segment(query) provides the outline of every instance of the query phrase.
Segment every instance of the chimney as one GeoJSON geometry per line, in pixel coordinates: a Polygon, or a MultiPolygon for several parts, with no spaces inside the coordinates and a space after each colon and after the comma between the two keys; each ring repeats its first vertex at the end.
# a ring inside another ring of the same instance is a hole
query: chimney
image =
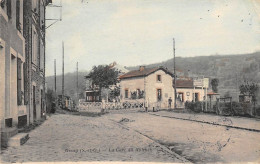
{"type": "Polygon", "coordinates": [[[139,69],[139,71],[143,71],[145,68],[145,66],[140,66],[139,69]]]}

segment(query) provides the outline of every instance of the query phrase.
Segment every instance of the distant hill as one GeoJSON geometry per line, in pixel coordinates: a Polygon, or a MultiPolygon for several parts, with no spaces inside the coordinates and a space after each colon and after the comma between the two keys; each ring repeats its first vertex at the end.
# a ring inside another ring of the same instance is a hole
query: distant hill
{"type": "MultiPolygon", "coordinates": [[[[218,78],[220,82],[219,87],[219,93],[223,96],[224,94],[228,94],[235,97],[239,91],[239,85],[243,83],[245,79],[256,82],[260,84],[260,52],[250,53],[252,54],[228,55],[203,56],[195,57],[186,57],[184,58],[180,57],[176,57],[176,68],[178,77],[199,76],[203,76],[211,78],[218,78]]],[[[70,73],[65,75],[65,93],[69,95],[75,95],[76,91],[76,73],[70,73]]],[[[166,67],[173,72],[173,58],[168,60],[160,63],[156,63],[145,66],[147,67],[155,67],[162,66],[166,67]]],[[[88,73],[86,72],[79,72],[79,78],[80,90],[83,92],[85,88],[84,76],[88,73]]],[[[46,77],[48,88],[54,88],[54,77],[52,76],[50,77],[46,77]]],[[[57,85],[58,93],[61,93],[61,76],[57,76],[57,85]]],[[[128,67],[127,69],[131,70],[140,68],[138,65],[133,67],[128,67]]]]}
{"type": "MultiPolygon", "coordinates": [[[[72,73],[68,73],[64,75],[64,87],[65,95],[67,95],[73,98],[74,99],[76,99],[77,92],[76,87],[77,89],[77,76],[76,72],[72,73]]],[[[89,73],[87,72],[79,72],[78,75],[79,83],[78,81],[79,87],[79,94],[83,99],[84,95],[83,95],[85,88],[85,81],[84,76],[85,76],[89,73]]],[[[56,78],[57,82],[57,95],[62,94],[62,75],[58,75],[56,78]]],[[[47,87],[49,89],[54,90],[54,76],[48,76],[50,77],[46,77],[47,87]]]]}
{"type": "MultiPolygon", "coordinates": [[[[210,79],[214,78],[218,78],[220,82],[219,85],[219,92],[223,97],[226,93],[236,98],[236,96],[239,91],[239,86],[246,80],[252,81],[260,84],[260,52],[256,52],[251,54],[229,55],[202,56],[194,57],[186,57],[184,58],[180,57],[176,57],[176,67],[177,73],[176,73],[178,77],[188,76],[192,77],[193,76],[200,76],[204,75],[205,77],[209,77],[210,79]]],[[[155,67],[162,66],[166,67],[173,72],[173,58],[168,60],[160,63],[150,64],[145,67],[155,67]]],[[[128,70],[139,69],[136,65],[135,67],[129,67],[128,70]]]]}

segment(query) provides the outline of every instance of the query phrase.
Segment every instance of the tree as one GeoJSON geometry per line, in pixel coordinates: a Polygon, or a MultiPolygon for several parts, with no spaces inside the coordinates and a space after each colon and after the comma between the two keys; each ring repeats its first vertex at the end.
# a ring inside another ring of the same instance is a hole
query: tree
{"type": "Polygon", "coordinates": [[[257,102],[257,101],[259,98],[259,87],[257,83],[245,81],[244,84],[240,85],[239,90],[240,88],[240,92],[242,95],[251,97],[253,99],[251,99],[254,105],[254,112],[256,112],[255,110],[255,106],[257,102]]]}
{"type": "Polygon", "coordinates": [[[111,69],[108,65],[101,65],[97,66],[94,66],[91,71],[89,75],[91,77],[93,84],[98,85],[100,92],[102,88],[109,88],[110,85],[114,85],[118,82],[117,77],[118,77],[118,73],[115,69],[111,69]]]}
{"type": "Polygon", "coordinates": [[[245,81],[245,83],[241,85],[240,84],[239,90],[240,88],[240,92],[243,96],[244,95],[252,96],[252,100],[256,99],[257,93],[258,95],[259,88],[258,84],[257,84],[253,82],[251,82],[245,81]]]}
{"type": "Polygon", "coordinates": [[[117,86],[116,86],[112,89],[110,89],[110,98],[115,99],[119,96],[120,96],[120,88],[117,86]]]}
{"type": "Polygon", "coordinates": [[[218,89],[219,79],[215,78],[211,80],[212,91],[213,90],[216,94],[218,91],[218,89]]]}

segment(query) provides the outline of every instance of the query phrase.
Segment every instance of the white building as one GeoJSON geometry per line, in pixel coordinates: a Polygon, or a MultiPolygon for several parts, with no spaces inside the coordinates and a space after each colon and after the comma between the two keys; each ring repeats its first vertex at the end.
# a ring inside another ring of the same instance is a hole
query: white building
{"type": "MultiPolygon", "coordinates": [[[[172,99],[171,107],[173,107],[174,101],[174,86],[173,84],[174,76],[168,69],[163,67],[151,68],[146,68],[142,66],[137,70],[131,71],[119,77],[120,81],[120,96],[121,102],[136,102],[145,103],[149,110],[154,107],[165,108],[169,108],[169,99],[172,99]]],[[[177,80],[176,83],[177,89],[176,87],[177,93],[177,107],[184,108],[184,102],[189,101],[202,101],[205,95],[205,91],[200,87],[194,85],[194,81],[192,79],[188,80],[177,80]]]]}

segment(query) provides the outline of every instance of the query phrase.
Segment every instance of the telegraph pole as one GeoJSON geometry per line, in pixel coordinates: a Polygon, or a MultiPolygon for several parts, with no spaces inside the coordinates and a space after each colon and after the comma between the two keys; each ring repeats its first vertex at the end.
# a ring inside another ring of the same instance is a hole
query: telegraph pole
{"type": "Polygon", "coordinates": [[[177,79],[176,72],[176,63],[175,58],[176,60],[175,55],[175,40],[173,37],[173,50],[174,64],[174,109],[176,109],[177,105],[177,101],[176,103],[177,99],[177,95],[176,84],[176,77],[177,79]]]}
{"type": "Polygon", "coordinates": [[[77,105],[79,101],[79,96],[78,89],[79,91],[78,78],[78,61],[77,64],[77,105]]]}
{"type": "Polygon", "coordinates": [[[64,107],[64,42],[62,42],[62,107],[64,107]]]}
{"type": "Polygon", "coordinates": [[[55,95],[57,94],[57,86],[56,83],[57,85],[56,80],[56,58],[54,61],[54,83],[55,95]]]}

